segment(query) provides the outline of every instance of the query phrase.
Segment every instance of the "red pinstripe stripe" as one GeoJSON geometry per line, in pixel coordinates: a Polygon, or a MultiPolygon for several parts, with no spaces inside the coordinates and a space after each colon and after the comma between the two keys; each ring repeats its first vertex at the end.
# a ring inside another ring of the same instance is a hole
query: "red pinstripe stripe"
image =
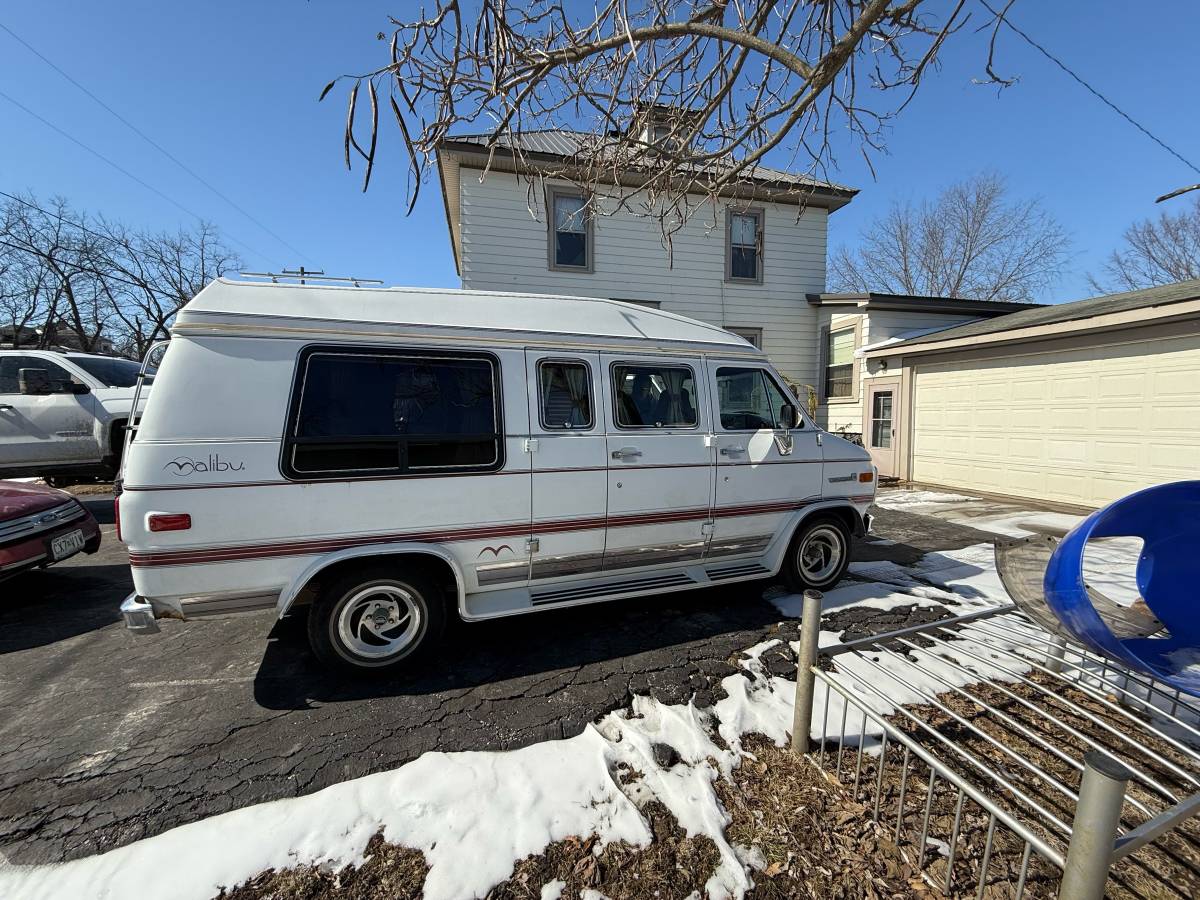
{"type": "MultiPolygon", "coordinates": [[[[662,512],[630,514],[618,517],[602,517],[529,523],[513,523],[483,527],[351,536],[265,545],[248,545],[155,552],[130,552],[130,565],[138,568],[267,558],[322,553],[374,544],[413,541],[443,543],[516,536],[535,532],[541,534],[588,530],[606,527],[624,527],[708,519],[710,510],[706,507],[662,512]]],[[[717,519],[792,511],[819,501],[821,497],[798,501],[783,501],[722,507],[711,511],[717,519]]]]}

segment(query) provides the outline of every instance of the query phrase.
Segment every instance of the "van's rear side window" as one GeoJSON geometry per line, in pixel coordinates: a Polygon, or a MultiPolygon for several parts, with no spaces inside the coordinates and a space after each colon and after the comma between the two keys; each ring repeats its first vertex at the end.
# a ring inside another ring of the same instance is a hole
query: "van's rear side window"
{"type": "Polygon", "coordinates": [[[483,354],[309,348],[302,354],[298,368],[283,462],[286,476],[298,479],[359,477],[494,470],[503,464],[497,365],[494,358],[483,354]]]}

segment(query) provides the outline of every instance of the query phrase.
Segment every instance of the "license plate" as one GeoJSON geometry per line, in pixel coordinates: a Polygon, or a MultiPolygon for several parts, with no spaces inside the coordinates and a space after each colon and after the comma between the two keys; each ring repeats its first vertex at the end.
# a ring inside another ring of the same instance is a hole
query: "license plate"
{"type": "Polygon", "coordinates": [[[83,549],[85,540],[82,530],[76,530],[55,538],[51,542],[51,555],[55,561],[60,560],[76,553],[83,549]]]}

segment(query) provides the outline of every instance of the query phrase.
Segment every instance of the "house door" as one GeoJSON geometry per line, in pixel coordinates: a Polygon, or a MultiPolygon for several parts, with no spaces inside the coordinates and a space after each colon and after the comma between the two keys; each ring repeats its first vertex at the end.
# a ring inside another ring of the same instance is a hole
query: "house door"
{"type": "Polygon", "coordinates": [[[700,359],[602,356],[612,420],[608,441],[608,522],[604,560],[605,572],[701,560],[708,540],[713,478],[709,407],[700,359]]]}
{"type": "Polygon", "coordinates": [[[867,398],[867,422],[864,431],[864,442],[880,477],[895,477],[897,473],[897,442],[899,379],[893,380],[874,380],[870,382],[867,398]]]}

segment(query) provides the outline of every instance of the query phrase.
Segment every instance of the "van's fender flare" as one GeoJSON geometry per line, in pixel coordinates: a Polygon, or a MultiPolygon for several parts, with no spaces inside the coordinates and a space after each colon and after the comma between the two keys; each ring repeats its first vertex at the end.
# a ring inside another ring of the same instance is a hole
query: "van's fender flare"
{"type": "Polygon", "coordinates": [[[858,524],[851,534],[861,536],[865,531],[865,527],[862,523],[862,512],[847,498],[831,498],[807,505],[793,512],[784,526],[779,530],[777,538],[768,552],[772,574],[778,574],[782,566],[787,550],[790,546],[796,532],[805,520],[816,514],[833,509],[848,509],[853,513],[858,524]]]}
{"type": "Polygon", "coordinates": [[[465,581],[460,567],[452,554],[440,547],[424,543],[410,542],[399,542],[361,546],[332,552],[321,556],[312,562],[281,591],[277,604],[277,615],[281,618],[290,610],[298,596],[320,572],[332,565],[351,559],[399,554],[421,554],[435,557],[447,563],[454,575],[457,591],[456,606],[461,615],[465,608],[465,581]]]}

